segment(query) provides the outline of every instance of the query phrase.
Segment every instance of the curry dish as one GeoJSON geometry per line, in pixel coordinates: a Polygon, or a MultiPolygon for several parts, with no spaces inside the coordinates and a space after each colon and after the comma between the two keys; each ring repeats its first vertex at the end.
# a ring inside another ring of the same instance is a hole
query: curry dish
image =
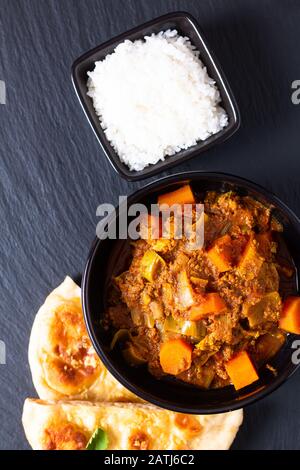
{"type": "Polygon", "coordinates": [[[293,277],[293,266],[279,264],[277,255],[283,226],[272,216],[272,210],[249,196],[241,196],[232,192],[223,193],[207,192],[202,200],[197,200],[190,186],[186,185],[176,191],[158,197],[159,206],[178,202],[179,204],[200,202],[204,204],[204,247],[191,250],[188,238],[174,239],[174,216],[170,215],[168,222],[168,237],[164,233],[158,239],[152,236],[153,225],[158,224],[161,233],[161,221],[149,216],[146,224],[140,223],[140,239],[131,243],[132,257],[128,269],[112,279],[112,285],[104,326],[112,335],[111,348],[119,348],[125,359],[132,366],[147,366],[150,373],[158,379],[167,375],[202,388],[217,388],[232,384],[239,389],[259,379],[259,367],[268,365],[268,361],[275,355],[285,342],[287,328],[279,328],[283,309],[282,300],[284,296],[280,289],[280,277],[293,277]]]}

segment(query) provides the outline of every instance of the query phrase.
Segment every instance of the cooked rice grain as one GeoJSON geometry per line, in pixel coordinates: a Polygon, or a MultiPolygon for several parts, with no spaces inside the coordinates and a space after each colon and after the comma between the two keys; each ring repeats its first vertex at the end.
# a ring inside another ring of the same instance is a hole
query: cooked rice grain
{"type": "Polygon", "coordinates": [[[168,30],[133,42],[127,40],[117,46],[113,53],[106,56],[104,60],[96,62],[94,70],[88,73],[88,95],[92,98],[94,107],[106,136],[122,161],[132,170],[138,171],[181,150],[188,148],[218,132],[228,124],[228,119],[224,110],[220,105],[220,95],[214,81],[209,76],[199,57],[199,53],[191,44],[188,38],[178,35],[177,31],[168,30]]]}

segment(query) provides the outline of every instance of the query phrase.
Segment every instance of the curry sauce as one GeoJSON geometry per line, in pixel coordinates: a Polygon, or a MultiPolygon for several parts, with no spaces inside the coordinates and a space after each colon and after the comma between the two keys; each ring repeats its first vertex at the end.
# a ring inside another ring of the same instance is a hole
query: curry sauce
{"type": "Polygon", "coordinates": [[[189,250],[186,237],[177,240],[172,236],[153,239],[150,232],[141,225],[140,229],[141,239],[131,242],[131,256],[126,270],[113,277],[105,323],[112,333],[114,347],[119,347],[126,361],[133,366],[146,366],[151,374],[159,379],[170,374],[177,379],[206,389],[223,387],[231,383],[238,389],[258,379],[258,369],[277,353],[285,341],[286,333],[278,327],[282,307],[282,300],[289,292],[284,291],[295,274],[292,263],[282,239],[283,226],[273,217],[271,208],[248,196],[241,196],[233,192],[219,193],[210,191],[199,202],[204,203],[204,247],[193,250],[189,250]],[[234,381],[234,374],[241,379],[234,381]]]}

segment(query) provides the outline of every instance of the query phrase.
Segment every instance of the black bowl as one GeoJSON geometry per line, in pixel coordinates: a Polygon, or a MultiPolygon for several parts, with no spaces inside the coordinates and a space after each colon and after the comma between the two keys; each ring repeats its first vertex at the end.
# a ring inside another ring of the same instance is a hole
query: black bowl
{"type": "Polygon", "coordinates": [[[236,102],[221,68],[203,36],[195,19],[187,13],[181,12],[175,12],[155,19],[124,33],[85,53],[72,64],[72,81],[79,100],[87,118],[106,156],[115,170],[124,178],[131,181],[144,179],[172,167],[197,155],[202,151],[206,150],[215,144],[223,141],[232,135],[238,128],[240,124],[240,116],[236,102]],[[182,36],[188,36],[200,52],[200,56],[207,69],[209,74],[215,81],[221,94],[222,104],[228,115],[229,121],[227,127],[204,141],[165,159],[165,160],[149,166],[141,171],[130,171],[126,165],[121,161],[105,135],[93,106],[92,100],[87,94],[87,72],[93,70],[95,61],[103,60],[107,54],[112,53],[116,46],[126,39],[134,40],[168,29],[176,29],[182,36]]]}
{"type": "MultiPolygon", "coordinates": [[[[156,379],[144,368],[134,368],[127,365],[119,351],[109,351],[111,337],[101,326],[100,321],[105,308],[107,290],[110,282],[111,276],[119,273],[128,261],[126,248],[128,241],[124,240],[101,240],[97,238],[92,246],[85,269],[82,285],[82,300],[85,319],[88,331],[94,347],[108,369],[120,383],[140,397],[159,406],[175,411],[200,414],[206,414],[223,412],[243,407],[272,392],[290,376],[299,365],[293,363],[291,357],[294,351],[292,345],[297,335],[288,334],[286,342],[277,355],[268,363],[278,371],[276,376],[267,368],[261,368],[258,381],[238,391],[232,386],[214,390],[202,390],[191,385],[182,383],[175,379],[156,379]]],[[[155,201],[158,194],[172,190],[188,181],[199,195],[207,190],[227,191],[232,189],[242,195],[249,195],[266,204],[274,207],[274,214],[284,227],[284,238],[296,268],[294,280],[285,287],[285,295],[297,294],[298,288],[298,276],[297,271],[300,267],[300,252],[299,248],[300,230],[300,221],[292,211],[275,196],[263,188],[242,178],[220,173],[209,173],[196,171],[169,176],[146,186],[129,197],[128,204],[139,202],[147,203],[155,201]]],[[[119,209],[111,220],[119,216],[119,209]]]]}

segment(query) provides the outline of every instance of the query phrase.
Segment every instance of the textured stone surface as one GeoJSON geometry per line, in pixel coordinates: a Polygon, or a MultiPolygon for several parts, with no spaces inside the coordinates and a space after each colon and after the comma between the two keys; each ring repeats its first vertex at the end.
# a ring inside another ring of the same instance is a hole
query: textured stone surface
{"type": "MultiPolygon", "coordinates": [[[[0,447],[4,449],[28,449],[20,421],[24,397],[35,396],[27,361],[28,338],[35,313],[49,291],[59,283],[67,273],[74,276],[82,271],[97,222],[95,211],[98,204],[104,201],[116,203],[118,195],[133,192],[141,183],[129,184],[118,177],[104,158],[77,101],[70,79],[70,67],[74,59],[84,51],[140,23],[170,11],[187,10],[196,17],[225,71],[239,102],[243,121],[242,128],[232,139],[188,163],[177,167],[173,172],[189,169],[218,170],[245,176],[273,190],[300,216],[299,140],[300,108],[291,104],[291,81],[300,78],[300,56],[297,50],[300,19],[299,1],[237,0],[159,0],[0,0],[0,79],[6,82],[6,105],[0,105],[0,253],[1,259],[0,286],[0,339],[7,343],[7,365],[0,365],[0,447]]],[[[295,449],[300,447],[299,408],[300,381],[298,372],[287,384],[267,398],[246,409],[244,424],[234,445],[235,449],[295,449]]]]}

